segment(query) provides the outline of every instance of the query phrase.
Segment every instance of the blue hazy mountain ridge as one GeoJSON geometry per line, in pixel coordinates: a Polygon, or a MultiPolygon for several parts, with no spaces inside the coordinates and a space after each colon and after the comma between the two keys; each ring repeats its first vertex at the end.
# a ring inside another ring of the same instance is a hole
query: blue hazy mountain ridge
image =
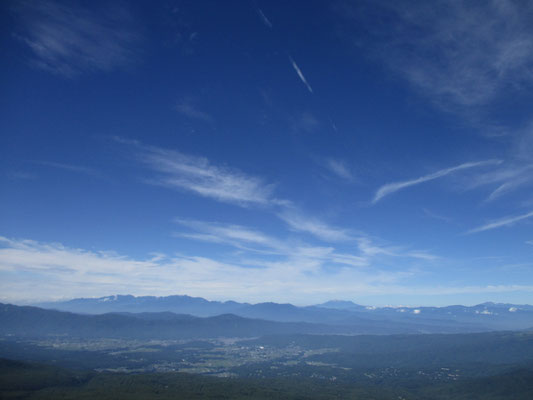
{"type": "Polygon", "coordinates": [[[176,295],[163,297],[149,296],[116,295],[97,298],[82,298],[74,299],[62,302],[51,302],[34,304],[35,306],[73,312],[94,314],[98,313],[115,312],[157,312],[170,311],[178,313],[184,313],[202,317],[213,316],[232,312],[248,304],[231,301],[223,302],[211,301],[198,297],[192,297],[184,295],[176,295]]]}
{"type": "Polygon", "coordinates": [[[315,324],[303,322],[284,322],[268,321],[241,317],[231,314],[224,314],[206,318],[170,313],[144,313],[136,314],[110,313],[94,315],[78,314],[62,311],[41,309],[37,307],[0,304],[0,335],[9,337],[30,338],[48,337],[52,336],[86,338],[156,339],[180,339],[226,337],[255,337],[267,334],[299,334],[303,333],[318,334],[334,333],[339,334],[357,333],[348,327],[333,326],[322,324],[315,324]]]}
{"type": "Polygon", "coordinates": [[[400,322],[366,320],[362,318],[343,324],[331,324],[303,321],[279,321],[239,316],[232,314],[224,314],[208,317],[197,317],[186,314],[177,314],[170,312],[137,313],[121,312],[112,312],[101,314],[78,314],[68,311],[48,310],[35,307],[23,307],[6,304],[0,308],[0,333],[11,335],[39,336],[51,334],[56,335],[66,334],[81,337],[99,337],[108,335],[112,337],[143,338],[151,337],[158,338],[207,337],[230,336],[246,337],[270,334],[302,333],[309,334],[375,334],[437,332],[455,333],[459,331],[474,332],[481,331],[475,327],[470,329],[441,326],[431,326],[423,324],[407,324],[400,322]],[[228,330],[226,324],[230,324],[232,329],[228,330]]]}
{"type": "Polygon", "coordinates": [[[50,310],[29,306],[19,306],[0,303],[0,335],[11,337],[31,337],[66,336],[83,338],[167,339],[233,337],[255,337],[263,335],[310,334],[341,334],[349,335],[372,334],[382,335],[389,334],[445,333],[478,332],[485,330],[475,326],[449,326],[422,322],[416,323],[406,323],[399,321],[384,321],[355,318],[344,324],[334,324],[300,321],[278,321],[224,314],[208,317],[197,317],[186,314],[177,314],[170,312],[139,313],[115,312],[100,314],[79,314],[67,311],[50,310]]]}
{"type": "Polygon", "coordinates": [[[386,333],[387,327],[393,332],[434,332],[444,333],[526,329],[533,326],[533,306],[527,305],[502,304],[488,302],[473,306],[456,305],[443,307],[367,307],[344,301],[332,301],[312,306],[297,307],[291,304],[265,303],[251,304],[247,303],[210,301],[203,298],[180,295],[161,297],[149,296],[115,295],[98,298],[82,298],[65,301],[34,304],[39,307],[78,313],[96,314],[124,312],[131,313],[139,313],[170,312],[178,314],[188,314],[199,317],[210,317],[223,314],[232,314],[242,317],[282,322],[305,322],[331,325],[364,327],[365,332],[386,333]]]}
{"type": "Polygon", "coordinates": [[[50,310],[29,306],[19,306],[0,303],[0,336],[26,338],[55,337],[94,338],[151,339],[188,339],[230,337],[256,337],[266,335],[315,334],[328,335],[359,335],[363,334],[370,335],[435,333],[474,333],[483,331],[480,327],[448,326],[436,324],[429,324],[425,321],[414,323],[403,323],[399,321],[384,321],[359,319],[352,324],[345,325],[303,322],[283,322],[225,314],[211,317],[197,317],[185,314],[177,314],[169,312],[151,313],[136,313],[78,314],[64,311],[50,310]]]}

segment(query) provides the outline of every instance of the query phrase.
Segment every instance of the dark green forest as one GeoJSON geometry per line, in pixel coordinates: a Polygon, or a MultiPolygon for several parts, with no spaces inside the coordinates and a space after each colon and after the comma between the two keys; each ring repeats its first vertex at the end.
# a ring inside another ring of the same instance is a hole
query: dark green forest
{"type": "Polygon", "coordinates": [[[0,359],[0,395],[2,399],[156,399],[322,399],[437,399],[481,399],[485,400],[498,399],[533,399],[533,369],[517,369],[491,377],[464,380],[460,382],[418,385],[408,381],[391,385],[350,384],[310,379],[263,379],[219,378],[179,373],[156,373],[134,374],[98,373],[91,371],[65,369],[46,365],[0,359]]]}

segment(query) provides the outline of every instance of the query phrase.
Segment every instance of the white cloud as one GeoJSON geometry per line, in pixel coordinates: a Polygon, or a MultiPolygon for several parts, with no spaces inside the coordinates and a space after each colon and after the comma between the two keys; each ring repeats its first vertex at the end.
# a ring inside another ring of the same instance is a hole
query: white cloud
{"type": "Polygon", "coordinates": [[[526,176],[504,183],[499,186],[488,196],[487,201],[491,201],[496,199],[518,188],[531,180],[531,177],[526,176]]]}
{"type": "MultiPolygon", "coordinates": [[[[299,263],[303,260],[313,259],[319,262],[314,264],[318,268],[324,263],[333,263],[358,267],[369,265],[369,258],[364,255],[359,256],[351,254],[339,253],[334,247],[312,246],[300,240],[289,239],[281,240],[252,229],[242,226],[231,224],[214,223],[192,220],[175,219],[178,224],[192,229],[200,233],[179,233],[178,236],[200,241],[226,244],[253,254],[274,255],[281,256],[299,263]]],[[[257,259],[252,263],[257,264],[257,259]]]]}
{"type": "Polygon", "coordinates": [[[404,288],[400,289],[397,293],[413,294],[418,295],[448,295],[469,294],[492,293],[499,293],[523,291],[524,292],[533,292],[533,285],[486,285],[484,286],[458,286],[454,287],[438,286],[414,288],[410,289],[404,288]]]}
{"type": "Polygon", "coordinates": [[[437,295],[471,293],[494,293],[524,291],[533,292],[533,286],[523,285],[498,285],[450,287],[409,285],[410,273],[384,271],[377,268],[358,268],[369,266],[368,258],[336,253],[332,247],[295,246],[291,254],[279,261],[259,259],[242,259],[235,262],[225,262],[202,256],[152,254],[148,259],[137,259],[107,251],[91,251],[66,247],[57,243],[44,243],[31,240],[19,240],[0,237],[0,302],[23,302],[80,297],[104,296],[117,293],[139,295],[159,295],[184,294],[222,300],[295,302],[304,304],[317,303],[335,298],[354,298],[354,296],[403,294],[414,295],[437,295]],[[338,262],[346,267],[327,272],[323,270],[323,264],[330,262],[338,262]]]}
{"type": "Polygon", "coordinates": [[[375,286],[396,281],[396,274],[376,271],[368,273],[352,266],[365,266],[365,261],[349,255],[335,254],[333,249],[326,247],[298,247],[282,261],[244,260],[228,263],[201,256],[174,255],[170,257],[159,254],[144,260],[140,260],[110,252],[75,249],[58,244],[0,238],[0,301],[35,301],[47,299],[102,296],[114,293],[128,293],[136,295],[155,295],[186,294],[218,299],[233,299],[243,301],[309,301],[309,297],[326,299],[333,293],[359,291],[376,291],[375,286]],[[324,273],[321,266],[328,262],[338,263],[347,266],[334,273],[324,273]]]}
{"type": "Polygon", "coordinates": [[[169,187],[187,190],[206,197],[243,206],[251,204],[268,206],[267,211],[271,212],[287,224],[292,231],[307,233],[322,241],[333,242],[353,243],[357,254],[339,250],[333,247],[311,246],[299,239],[291,239],[268,236],[257,230],[234,224],[225,224],[186,219],[176,219],[177,223],[193,231],[179,231],[174,236],[200,241],[230,245],[246,253],[252,253],[256,255],[276,255],[288,258],[296,256],[308,259],[305,253],[316,251],[313,257],[319,261],[315,267],[319,268],[324,264],[339,264],[352,266],[368,266],[374,256],[405,257],[428,261],[437,257],[423,251],[408,251],[400,247],[392,248],[380,247],[374,244],[362,234],[334,226],[318,219],[304,214],[289,201],[274,198],[272,185],[265,185],[259,178],[251,177],[237,170],[214,166],[205,158],[189,156],[179,152],[153,147],[144,146],[138,142],[115,138],[119,142],[134,146],[138,149],[139,159],[161,174],[154,182],[169,187]]]}
{"type": "Polygon", "coordinates": [[[469,107],[475,107],[489,103],[505,90],[515,90],[533,83],[531,68],[533,64],[533,4],[529,2],[502,0],[486,2],[475,2],[464,0],[452,1],[441,0],[405,4],[386,0],[372,0],[345,4],[338,10],[349,20],[354,31],[351,36],[356,42],[360,28],[375,40],[366,40],[369,51],[437,103],[447,108],[452,107],[459,110],[469,107]]]}
{"type": "Polygon", "coordinates": [[[329,158],[331,159],[327,159],[325,165],[328,169],[339,177],[349,181],[353,181],[353,176],[349,169],[346,165],[342,160],[334,159],[329,158]]]}
{"type": "Polygon", "coordinates": [[[176,106],[176,110],[181,114],[189,118],[198,120],[213,124],[214,120],[212,116],[206,112],[199,109],[189,100],[181,100],[176,106]]]}
{"type": "Polygon", "coordinates": [[[322,221],[312,217],[303,215],[299,212],[287,208],[286,210],[278,214],[278,217],[288,224],[292,230],[310,233],[320,239],[327,241],[345,241],[353,239],[353,238],[347,230],[331,226],[322,221]]]}
{"type": "MultiPolygon", "coordinates": [[[[440,258],[426,251],[416,250],[407,250],[401,247],[386,247],[377,245],[365,237],[353,238],[346,232],[316,222],[310,227],[303,222],[296,220],[292,221],[300,230],[312,234],[320,239],[330,242],[345,242],[354,241],[357,245],[352,247],[353,253],[349,254],[333,246],[321,246],[311,245],[300,239],[289,238],[280,239],[266,235],[262,232],[238,225],[176,219],[176,222],[195,231],[195,233],[181,232],[176,236],[199,241],[225,244],[254,255],[273,255],[280,256],[300,265],[305,259],[307,264],[313,259],[312,266],[319,268],[326,264],[337,264],[354,267],[371,266],[378,256],[382,260],[392,257],[409,258],[427,261],[434,261],[440,258]]],[[[246,261],[238,261],[243,264],[250,263],[256,265],[266,265],[261,260],[246,258],[246,261]]]]}
{"type": "Polygon", "coordinates": [[[448,217],[437,214],[425,208],[422,209],[425,215],[431,218],[439,220],[446,222],[452,222],[452,219],[448,217]]]}
{"type": "Polygon", "coordinates": [[[262,21],[268,28],[272,28],[272,24],[270,21],[263,12],[260,8],[257,8],[258,15],[259,15],[262,21]]]}
{"type": "Polygon", "coordinates": [[[503,196],[533,183],[533,175],[531,172],[533,168],[533,164],[515,163],[514,163],[477,176],[475,180],[470,183],[470,187],[474,188],[482,186],[497,185],[497,186],[489,195],[485,201],[490,202],[496,200],[503,196]]]}
{"type": "Polygon", "coordinates": [[[320,246],[312,245],[298,238],[278,238],[267,235],[257,230],[234,224],[226,224],[183,219],[178,219],[174,221],[183,226],[191,229],[195,232],[178,232],[176,236],[198,241],[225,244],[254,255],[275,255],[294,260],[311,259],[320,260],[319,267],[323,263],[330,263],[347,265],[355,267],[370,266],[378,257],[382,260],[389,258],[408,258],[426,261],[434,261],[440,258],[423,250],[410,250],[400,246],[380,246],[367,237],[353,237],[353,233],[328,225],[323,222],[307,218],[297,214],[284,213],[280,216],[295,231],[308,233],[321,240],[328,242],[341,242],[344,246],[351,242],[355,244],[349,254],[344,251],[338,250],[337,246],[320,246]]]}
{"type": "Polygon", "coordinates": [[[497,160],[486,160],[488,161],[470,162],[449,168],[437,171],[437,172],[407,181],[395,182],[384,185],[377,190],[373,199],[372,203],[376,203],[384,197],[402,189],[436,179],[454,173],[458,171],[476,167],[479,167],[491,165],[498,165],[503,161],[497,160]]]}
{"type": "Polygon", "coordinates": [[[264,183],[260,178],[250,176],[230,167],[215,166],[207,158],[187,155],[180,152],[153,147],[143,146],[135,143],[140,150],[139,154],[140,160],[160,174],[151,182],[171,188],[186,190],[201,196],[215,199],[219,201],[241,205],[279,205],[287,202],[273,198],[273,185],[264,183]]]}
{"type": "Polygon", "coordinates": [[[412,258],[415,258],[429,261],[433,261],[439,259],[439,257],[424,251],[412,251],[405,253],[405,255],[404,256],[412,258]]]}
{"type": "Polygon", "coordinates": [[[357,239],[357,244],[360,251],[364,254],[371,257],[379,255],[396,256],[400,248],[394,247],[385,247],[374,244],[371,240],[367,238],[362,237],[357,239]]]}
{"type": "Polygon", "coordinates": [[[19,240],[0,237],[0,242],[5,246],[0,249],[3,270],[25,270],[30,271],[49,270],[66,271],[82,275],[87,273],[96,274],[130,274],[140,267],[149,269],[156,266],[154,258],[144,261],[136,261],[112,252],[93,252],[82,249],[69,248],[57,243],[43,243],[31,240],[19,240]]]}
{"type": "Polygon", "coordinates": [[[289,248],[286,243],[255,230],[243,226],[232,224],[225,224],[186,219],[174,219],[179,224],[200,233],[179,233],[178,236],[184,237],[196,240],[219,243],[225,243],[240,249],[262,253],[268,253],[283,254],[288,252],[289,248]]]}
{"type": "Polygon", "coordinates": [[[304,84],[307,88],[310,93],[313,93],[313,90],[309,83],[307,81],[305,77],[299,67],[290,55],[289,58],[289,59],[295,71],[300,79],[304,84]]]}
{"type": "Polygon", "coordinates": [[[426,251],[416,250],[407,250],[400,246],[388,246],[378,245],[367,237],[360,237],[356,239],[358,248],[362,254],[369,258],[378,257],[402,257],[418,259],[428,261],[434,261],[440,258],[426,251]]]}
{"type": "Polygon", "coordinates": [[[49,1],[45,2],[21,1],[14,6],[14,10],[22,22],[20,32],[15,35],[30,47],[34,55],[33,64],[38,67],[51,72],[69,77],[85,72],[94,71],[109,71],[119,68],[129,66],[135,57],[135,48],[139,41],[139,36],[133,27],[134,21],[128,10],[122,6],[115,5],[107,5],[102,8],[97,7],[89,10],[74,2],[63,2],[49,1]]]}
{"type": "Polygon", "coordinates": [[[359,256],[348,254],[343,254],[335,253],[331,255],[331,261],[335,263],[353,266],[354,267],[361,267],[370,265],[370,261],[368,257],[363,256],[359,256]]]}
{"type": "Polygon", "coordinates": [[[498,228],[511,225],[522,220],[529,219],[527,218],[533,217],[533,211],[522,215],[505,217],[503,218],[473,229],[468,231],[468,234],[480,232],[498,228]]]}

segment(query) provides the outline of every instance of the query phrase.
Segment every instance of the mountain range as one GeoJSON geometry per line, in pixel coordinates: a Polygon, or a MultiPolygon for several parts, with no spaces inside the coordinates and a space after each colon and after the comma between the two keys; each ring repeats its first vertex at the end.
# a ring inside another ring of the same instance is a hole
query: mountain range
{"type": "Polygon", "coordinates": [[[91,315],[44,309],[36,307],[0,304],[0,336],[23,338],[58,337],[101,338],[140,339],[144,340],[157,339],[195,339],[219,337],[253,337],[272,334],[276,335],[283,334],[309,333],[314,334],[336,333],[345,334],[352,333],[349,328],[333,327],[326,325],[301,322],[277,322],[245,318],[230,314],[202,318],[189,315],[169,313],[111,313],[91,315]]]}
{"type": "Polygon", "coordinates": [[[371,307],[359,305],[349,301],[330,301],[316,305],[300,307],[289,304],[282,304],[269,302],[254,304],[231,301],[221,302],[207,300],[203,298],[178,295],[163,297],[147,296],[115,295],[98,298],[80,298],[66,301],[42,303],[34,305],[41,308],[85,314],[126,313],[162,313],[185,314],[196,317],[207,318],[230,314],[236,317],[282,323],[305,323],[326,326],[332,331],[351,333],[383,334],[392,333],[449,333],[528,329],[533,326],[533,306],[495,303],[485,303],[473,306],[456,305],[443,307],[371,307]]]}

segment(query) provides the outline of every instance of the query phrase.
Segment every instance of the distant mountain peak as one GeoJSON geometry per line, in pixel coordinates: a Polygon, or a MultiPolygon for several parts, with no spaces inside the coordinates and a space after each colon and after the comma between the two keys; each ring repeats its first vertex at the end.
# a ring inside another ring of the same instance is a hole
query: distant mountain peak
{"type": "Polygon", "coordinates": [[[331,300],[324,303],[318,304],[317,307],[327,308],[342,309],[346,310],[353,309],[361,309],[366,307],[357,304],[351,301],[343,300],[331,300]]]}

